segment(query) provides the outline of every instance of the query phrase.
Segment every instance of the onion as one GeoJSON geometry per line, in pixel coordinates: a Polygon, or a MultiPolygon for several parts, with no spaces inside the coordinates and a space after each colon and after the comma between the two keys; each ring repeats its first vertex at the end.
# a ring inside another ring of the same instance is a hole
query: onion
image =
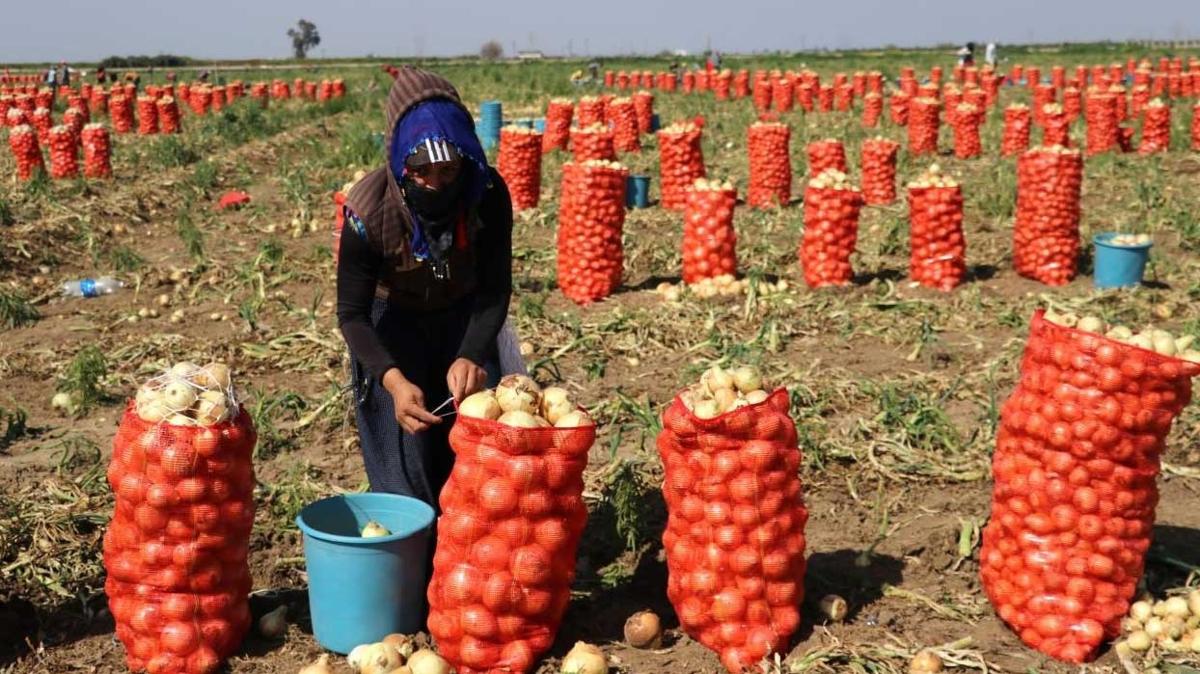
{"type": "Polygon", "coordinates": [[[581,410],[575,410],[560,417],[554,425],[559,428],[573,428],[591,426],[595,425],[594,420],[585,412],[581,410]]]}
{"type": "Polygon", "coordinates": [[[184,361],[176,364],[169,370],[169,374],[174,377],[183,379],[190,378],[199,370],[199,367],[193,363],[184,361]]]}
{"type": "Polygon", "coordinates": [[[502,411],[494,392],[489,390],[484,390],[471,395],[464,399],[458,407],[458,414],[469,417],[496,420],[501,416],[502,411]]]}
{"type": "Polygon", "coordinates": [[[737,399],[737,395],[735,391],[731,389],[717,389],[713,394],[713,399],[716,403],[721,411],[726,411],[732,408],[737,399]]]}
{"type": "Polygon", "coordinates": [[[220,362],[212,362],[199,369],[194,377],[194,381],[199,385],[205,388],[227,390],[231,387],[231,375],[229,367],[225,364],[220,362]]]}
{"type": "Polygon", "coordinates": [[[700,381],[702,385],[710,394],[722,389],[732,389],[734,385],[733,376],[718,366],[713,366],[702,374],[700,381]]]}
{"type": "Polygon", "coordinates": [[[717,402],[710,398],[704,398],[696,401],[694,404],[693,414],[698,418],[703,419],[711,419],[720,415],[722,411],[717,402]]]}
{"type": "Polygon", "coordinates": [[[1132,604],[1130,608],[1129,615],[1140,623],[1146,623],[1153,614],[1153,607],[1148,601],[1137,601],[1132,604]]]}
{"type": "Polygon", "coordinates": [[[347,661],[353,671],[359,671],[362,665],[363,657],[370,645],[371,644],[363,644],[353,648],[347,656],[347,661]]]}
{"type": "Polygon", "coordinates": [[[196,420],[198,424],[205,426],[213,425],[219,423],[225,419],[228,412],[226,396],[221,390],[208,390],[201,392],[198,398],[196,409],[196,420]]]}
{"type": "Polygon", "coordinates": [[[1166,600],[1166,615],[1186,620],[1190,614],[1190,610],[1187,599],[1179,596],[1171,597],[1166,600]]]}
{"type": "Polygon", "coordinates": [[[762,382],[762,378],[757,369],[749,366],[743,366],[735,369],[732,373],[733,382],[739,392],[744,394],[761,388],[762,382]]]}
{"type": "Polygon", "coordinates": [[[1154,343],[1153,338],[1150,334],[1143,332],[1132,337],[1128,342],[1132,345],[1147,350],[1154,351],[1154,343]]]}
{"type": "Polygon", "coordinates": [[[499,423],[512,427],[530,429],[547,427],[548,423],[543,419],[529,412],[520,410],[512,410],[505,413],[498,418],[499,423]]]}
{"type": "Polygon", "coordinates": [[[386,674],[403,663],[398,652],[392,647],[381,642],[370,644],[361,652],[360,657],[359,671],[363,674],[386,674]]]}
{"type": "Polygon", "coordinates": [[[280,606],[260,617],[257,624],[259,633],[264,637],[272,640],[281,638],[286,634],[287,626],[286,618],[287,608],[286,604],[280,606]]]}
{"type": "Polygon", "coordinates": [[[361,532],[361,537],[366,538],[370,538],[387,536],[391,534],[391,532],[379,522],[371,520],[364,526],[361,532]]]}
{"type": "Polygon", "coordinates": [[[629,617],[624,626],[624,635],[627,643],[634,648],[645,649],[656,649],[662,646],[662,631],[660,618],[653,611],[645,610],[636,613],[629,617]]]}
{"type": "Polygon", "coordinates": [[[409,659],[407,665],[413,674],[449,674],[451,670],[449,663],[438,654],[430,649],[420,649],[413,653],[409,659]]]}
{"type": "Polygon", "coordinates": [[[504,412],[519,411],[535,414],[538,412],[540,389],[532,379],[523,375],[509,375],[502,378],[495,392],[497,401],[504,412]]]}
{"type": "Polygon", "coordinates": [[[1148,650],[1152,643],[1152,638],[1144,631],[1138,630],[1129,634],[1126,640],[1127,645],[1134,651],[1140,652],[1148,650]]]}
{"type": "Polygon", "coordinates": [[[386,644],[393,648],[400,655],[402,659],[406,660],[412,655],[414,648],[411,638],[407,635],[399,633],[394,633],[388,635],[383,638],[382,643],[386,644]]]}
{"type": "Polygon", "coordinates": [[[574,404],[570,401],[568,391],[560,387],[549,387],[543,390],[541,398],[541,414],[550,424],[556,424],[560,418],[574,410],[574,404]]]}
{"type": "Polygon", "coordinates": [[[174,414],[163,401],[160,396],[156,395],[145,402],[137,405],[137,412],[140,418],[151,423],[157,423],[163,421],[174,414]]]}
{"type": "Polygon", "coordinates": [[[1126,326],[1119,325],[1111,328],[1106,334],[1107,338],[1119,341],[1127,341],[1133,338],[1133,332],[1126,326]]]}
{"type": "Polygon", "coordinates": [[[934,674],[942,671],[943,667],[942,659],[935,653],[929,650],[922,650],[916,654],[910,662],[909,670],[910,674],[934,674]]]}
{"type": "Polygon", "coordinates": [[[762,403],[768,399],[769,395],[765,390],[755,390],[745,394],[745,398],[748,403],[753,405],[762,403]]]}
{"type": "Polygon", "coordinates": [[[329,654],[322,654],[316,661],[302,668],[298,674],[334,674],[328,663],[329,659],[329,654]]]}
{"type": "Polygon", "coordinates": [[[180,412],[187,410],[195,403],[197,396],[190,383],[183,379],[173,377],[162,390],[161,399],[166,406],[173,411],[180,412]]]}
{"type": "Polygon", "coordinates": [[[819,609],[822,615],[834,622],[841,622],[846,618],[848,611],[848,605],[845,599],[835,594],[829,594],[822,598],[819,603],[819,609]]]}
{"type": "Polygon", "coordinates": [[[607,661],[603,653],[598,647],[578,641],[563,659],[560,668],[560,674],[607,674],[608,670],[607,661]]]}
{"type": "Polygon", "coordinates": [[[165,419],[165,422],[171,425],[182,426],[195,426],[196,422],[193,418],[189,417],[182,413],[173,413],[165,419]]]}
{"type": "Polygon", "coordinates": [[[1174,356],[1177,352],[1174,339],[1170,334],[1159,331],[1155,331],[1151,337],[1153,346],[1153,350],[1161,354],[1169,356],[1174,356]]]}
{"type": "Polygon", "coordinates": [[[54,395],[51,400],[52,409],[60,409],[71,414],[77,406],[76,396],[72,394],[64,392],[59,392],[54,395]]]}
{"type": "Polygon", "coordinates": [[[1166,626],[1163,620],[1160,616],[1154,616],[1145,622],[1144,626],[1144,630],[1152,639],[1156,639],[1164,635],[1166,631],[1166,626]]]}
{"type": "Polygon", "coordinates": [[[1193,590],[1187,595],[1187,600],[1190,610],[1194,616],[1200,616],[1200,590],[1193,590]]]}
{"type": "Polygon", "coordinates": [[[1097,333],[1103,333],[1105,329],[1104,321],[1098,317],[1089,315],[1080,319],[1076,327],[1080,330],[1097,333]]]}

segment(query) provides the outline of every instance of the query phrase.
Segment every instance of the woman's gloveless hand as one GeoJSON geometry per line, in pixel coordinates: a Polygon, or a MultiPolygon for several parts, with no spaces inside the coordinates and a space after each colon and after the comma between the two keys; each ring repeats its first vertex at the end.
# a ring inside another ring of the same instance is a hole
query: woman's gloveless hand
{"type": "Polygon", "coordinates": [[[459,357],[450,367],[447,376],[448,390],[454,398],[456,403],[461,401],[466,397],[482,389],[487,382],[487,374],[485,369],[468,359],[459,357]]]}
{"type": "Polygon", "coordinates": [[[409,433],[416,433],[426,430],[433,424],[439,424],[443,420],[427,411],[425,405],[424,394],[420,388],[403,377],[397,369],[391,369],[384,375],[383,384],[393,398],[397,422],[409,433]]]}

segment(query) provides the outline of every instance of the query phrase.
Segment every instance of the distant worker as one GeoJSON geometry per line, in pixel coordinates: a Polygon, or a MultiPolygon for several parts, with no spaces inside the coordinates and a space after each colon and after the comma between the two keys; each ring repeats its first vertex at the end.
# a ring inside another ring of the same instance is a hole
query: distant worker
{"type": "Polygon", "coordinates": [[[711,55],[711,60],[713,67],[713,69],[719,71],[721,68],[722,57],[719,51],[714,50],[711,55]]]}
{"type": "Polygon", "coordinates": [[[55,66],[50,66],[47,71],[44,78],[44,84],[51,89],[55,88],[57,76],[55,66]]]}
{"type": "Polygon", "coordinates": [[[198,79],[201,82],[208,82],[210,75],[209,69],[204,69],[199,72],[198,79]]]}
{"type": "Polygon", "coordinates": [[[601,65],[598,61],[594,60],[589,63],[588,68],[589,76],[591,81],[596,83],[600,78],[600,69],[601,65]]]}
{"type": "Polygon", "coordinates": [[[582,86],[590,80],[585,75],[583,69],[576,69],[570,76],[570,81],[573,86],[577,87],[582,86]]]}
{"type": "Polygon", "coordinates": [[[106,69],[104,66],[98,66],[95,73],[95,77],[97,84],[103,84],[107,82],[108,77],[106,69]]]}
{"type": "Polygon", "coordinates": [[[958,63],[961,66],[970,66],[974,65],[974,52],[975,46],[973,42],[969,42],[957,51],[958,63]]]}
{"type": "Polygon", "coordinates": [[[985,52],[985,61],[988,66],[995,67],[998,61],[997,56],[997,46],[994,42],[990,42],[986,45],[985,52]]]}
{"type": "Polygon", "coordinates": [[[70,69],[65,61],[60,63],[59,67],[58,86],[70,86],[70,69]]]}

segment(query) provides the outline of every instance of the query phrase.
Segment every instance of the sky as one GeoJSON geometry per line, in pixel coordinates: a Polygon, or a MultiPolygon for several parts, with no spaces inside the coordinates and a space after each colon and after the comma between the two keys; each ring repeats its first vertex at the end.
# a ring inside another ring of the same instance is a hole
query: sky
{"type": "Polygon", "coordinates": [[[586,2],[567,0],[438,0],[55,0],[48,6],[21,0],[1,0],[0,9],[0,63],[71,60],[94,61],[112,55],[171,53],[199,58],[277,58],[291,55],[286,30],[302,17],[316,23],[323,41],[311,54],[318,57],[391,56],[438,56],[474,54],[485,41],[495,38],[506,51],[536,49],[555,55],[607,55],[681,49],[697,52],[708,46],[727,52],[926,45],[967,41],[1009,43],[1140,39],[1200,39],[1199,0],[861,0],[771,2],[762,0],[605,0],[586,2]]]}

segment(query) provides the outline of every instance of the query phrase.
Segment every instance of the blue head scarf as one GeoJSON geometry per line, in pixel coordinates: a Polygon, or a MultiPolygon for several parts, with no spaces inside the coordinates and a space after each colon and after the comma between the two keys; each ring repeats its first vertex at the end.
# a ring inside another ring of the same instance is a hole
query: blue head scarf
{"type": "MultiPolygon", "coordinates": [[[[473,208],[478,204],[489,184],[488,164],[470,116],[459,103],[443,98],[436,98],[421,102],[405,113],[396,124],[389,153],[391,171],[397,182],[402,184],[407,171],[406,160],[415,148],[429,140],[443,140],[453,145],[463,158],[462,168],[464,183],[462,195],[466,208],[473,208]]],[[[413,212],[414,226],[412,249],[418,259],[429,257],[429,242],[417,215],[413,212]]]]}

